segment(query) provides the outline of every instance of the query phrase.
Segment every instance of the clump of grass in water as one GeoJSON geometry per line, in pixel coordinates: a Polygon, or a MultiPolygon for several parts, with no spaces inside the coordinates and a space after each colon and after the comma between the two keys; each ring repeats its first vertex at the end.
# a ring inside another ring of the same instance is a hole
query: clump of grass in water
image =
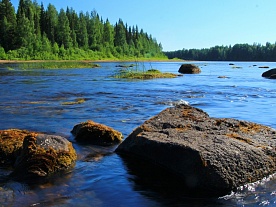
{"type": "Polygon", "coordinates": [[[85,102],[85,99],[83,98],[78,98],[74,101],[70,102],[63,102],[62,105],[72,105],[81,104],[85,102]]]}
{"type": "Polygon", "coordinates": [[[137,65],[136,63],[136,68],[130,67],[132,68],[121,69],[113,76],[114,78],[133,79],[144,79],[163,78],[172,78],[177,77],[177,75],[172,73],[163,73],[160,71],[156,69],[153,69],[145,70],[145,68],[143,64],[143,69],[138,69],[137,65]]]}
{"type": "Polygon", "coordinates": [[[20,63],[16,66],[19,68],[24,70],[25,69],[60,69],[77,68],[93,68],[100,67],[100,65],[94,63],[81,61],[77,62],[73,61],[52,61],[50,62],[36,62],[24,63],[20,63]]]}

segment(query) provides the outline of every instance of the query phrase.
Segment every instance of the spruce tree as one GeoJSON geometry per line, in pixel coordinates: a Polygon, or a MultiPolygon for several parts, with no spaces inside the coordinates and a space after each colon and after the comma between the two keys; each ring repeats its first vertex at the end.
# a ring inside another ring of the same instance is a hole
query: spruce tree
{"type": "Polygon", "coordinates": [[[63,45],[65,49],[72,47],[72,40],[71,36],[70,31],[69,21],[64,10],[62,9],[61,8],[58,18],[58,24],[57,39],[57,43],[61,46],[63,45]]]}

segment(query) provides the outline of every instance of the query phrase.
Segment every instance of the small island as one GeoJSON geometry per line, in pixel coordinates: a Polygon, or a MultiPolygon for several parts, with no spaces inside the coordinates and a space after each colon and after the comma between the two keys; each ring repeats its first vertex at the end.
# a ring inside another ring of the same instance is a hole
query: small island
{"type": "Polygon", "coordinates": [[[113,77],[115,78],[130,79],[145,79],[162,78],[174,78],[178,76],[177,74],[169,73],[166,72],[164,73],[156,69],[143,70],[135,69],[127,69],[123,70],[119,70],[113,77]]]}

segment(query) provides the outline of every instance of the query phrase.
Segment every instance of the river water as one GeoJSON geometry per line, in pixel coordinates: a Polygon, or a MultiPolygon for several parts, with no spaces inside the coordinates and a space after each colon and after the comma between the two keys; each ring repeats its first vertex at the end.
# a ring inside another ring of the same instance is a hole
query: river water
{"type": "MultiPolygon", "coordinates": [[[[115,79],[111,77],[120,69],[115,66],[122,63],[108,63],[102,62],[101,68],[91,69],[59,69],[51,70],[41,69],[23,70],[0,67],[0,129],[16,128],[44,132],[50,134],[62,135],[72,141],[78,155],[78,160],[74,168],[62,175],[58,175],[46,181],[39,183],[20,183],[5,178],[11,172],[4,168],[0,168],[0,206],[94,206],[98,207],[119,206],[147,207],[160,206],[276,206],[276,176],[272,176],[259,182],[242,187],[235,193],[219,198],[211,198],[197,197],[189,194],[171,181],[164,181],[163,177],[153,173],[147,166],[139,168],[135,163],[129,165],[123,158],[111,152],[115,149],[111,148],[77,145],[70,133],[74,125],[87,120],[92,120],[112,127],[122,132],[125,138],[134,129],[148,119],[168,107],[181,103],[186,103],[202,109],[213,117],[235,118],[255,122],[276,128],[275,116],[276,112],[276,81],[262,78],[260,74],[269,69],[262,69],[257,66],[276,67],[276,63],[252,62],[234,62],[236,67],[231,66],[228,62],[195,62],[202,70],[201,74],[186,75],[172,79],[132,80],[115,79]],[[84,99],[83,103],[70,105],[69,102],[73,102],[79,99],[84,99]],[[224,75],[228,78],[217,78],[224,75]]],[[[139,67],[145,69],[158,69],[164,72],[177,72],[182,63],[178,62],[152,62],[150,63],[140,63],[139,67]]]]}

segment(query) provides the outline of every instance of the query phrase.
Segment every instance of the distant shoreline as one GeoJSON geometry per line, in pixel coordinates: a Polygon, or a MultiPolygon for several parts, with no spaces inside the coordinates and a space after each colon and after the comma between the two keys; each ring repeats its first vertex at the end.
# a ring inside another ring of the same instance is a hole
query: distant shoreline
{"type": "Polygon", "coordinates": [[[115,62],[113,63],[120,62],[188,62],[185,60],[177,59],[151,59],[147,60],[144,59],[140,60],[0,60],[0,64],[8,64],[25,63],[31,63],[48,62],[93,62],[97,63],[104,62],[115,62]]]}

